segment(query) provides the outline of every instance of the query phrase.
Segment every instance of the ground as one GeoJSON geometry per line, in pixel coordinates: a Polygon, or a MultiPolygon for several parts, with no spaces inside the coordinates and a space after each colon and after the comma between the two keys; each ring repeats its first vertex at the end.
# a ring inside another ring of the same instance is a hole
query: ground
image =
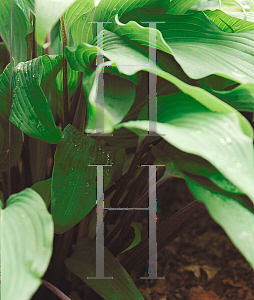
{"type": "MultiPolygon", "coordinates": [[[[139,280],[139,276],[147,276],[147,272],[146,265],[142,272],[134,271],[130,274],[146,300],[176,300],[180,299],[189,300],[254,300],[254,272],[248,263],[235,247],[221,228],[208,216],[206,219],[186,233],[176,239],[169,245],[165,247],[158,252],[158,276],[163,276],[166,280],[139,280]]],[[[176,180],[172,184],[169,199],[158,204],[158,218],[164,219],[184,206],[194,199],[193,198],[182,181],[176,180]]]]}

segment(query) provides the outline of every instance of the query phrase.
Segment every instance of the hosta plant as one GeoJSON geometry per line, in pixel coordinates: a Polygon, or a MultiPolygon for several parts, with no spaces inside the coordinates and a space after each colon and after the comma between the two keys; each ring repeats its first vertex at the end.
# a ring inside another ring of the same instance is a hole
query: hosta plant
{"type": "Polygon", "coordinates": [[[147,266],[149,251],[153,250],[154,267],[149,267],[147,277],[157,277],[156,252],[209,214],[224,230],[252,267],[254,267],[254,179],[252,114],[254,110],[254,31],[253,2],[241,1],[129,0],[113,1],[75,0],[0,0],[0,131],[1,209],[0,213],[1,255],[1,300],[53,299],[55,293],[60,299],[70,299],[65,295],[77,291],[78,282],[83,281],[84,289],[78,293],[82,299],[144,299],[128,273],[132,269],[147,266]],[[145,227],[149,205],[149,217],[153,216],[151,198],[156,210],[156,187],[166,187],[169,178],[183,178],[196,200],[162,223],[158,223],[152,235],[150,225],[157,221],[149,219],[149,228],[145,227]],[[39,288],[42,283],[52,291],[39,288]]]}

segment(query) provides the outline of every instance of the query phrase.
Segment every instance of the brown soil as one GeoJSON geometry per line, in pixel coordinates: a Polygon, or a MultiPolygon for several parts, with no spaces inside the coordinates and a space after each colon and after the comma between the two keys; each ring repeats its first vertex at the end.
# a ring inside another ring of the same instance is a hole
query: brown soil
{"type": "MultiPolygon", "coordinates": [[[[221,228],[209,217],[208,217],[198,225],[194,227],[188,232],[177,238],[169,245],[158,252],[158,276],[166,278],[159,280],[143,280],[137,279],[143,276],[147,276],[147,264],[142,271],[133,271],[131,275],[135,283],[146,300],[224,300],[228,299],[233,300],[254,300],[254,272],[248,263],[235,247],[221,228]]],[[[168,200],[164,197],[163,204],[158,198],[158,223],[174,213],[186,205],[193,200],[191,195],[183,181],[177,179],[172,181],[168,195],[168,200]]]]}

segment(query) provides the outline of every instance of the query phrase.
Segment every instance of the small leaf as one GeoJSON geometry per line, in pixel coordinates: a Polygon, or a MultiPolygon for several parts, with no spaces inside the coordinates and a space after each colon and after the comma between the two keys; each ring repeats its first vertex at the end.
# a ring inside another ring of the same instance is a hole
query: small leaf
{"type": "Polygon", "coordinates": [[[133,228],[135,232],[135,237],[133,241],[130,246],[123,251],[121,252],[123,253],[135,247],[141,240],[141,234],[142,224],[138,222],[132,222],[131,225],[133,228]]]}
{"type": "Polygon", "coordinates": [[[78,240],[75,249],[71,257],[66,259],[65,263],[68,269],[85,282],[96,292],[100,295],[105,299],[110,300],[117,300],[115,299],[128,300],[132,299],[139,300],[143,300],[142,296],[126,271],[111,253],[108,249],[104,247],[105,263],[105,277],[113,277],[113,279],[87,279],[87,277],[96,277],[96,243],[94,240],[87,238],[78,240]]]}
{"type": "Polygon", "coordinates": [[[40,196],[36,192],[31,189],[26,189],[20,193],[11,195],[7,202],[7,207],[4,209],[0,209],[1,227],[1,300],[7,300],[11,299],[30,300],[33,295],[41,284],[41,278],[44,274],[48,266],[51,257],[53,246],[53,223],[51,215],[47,211],[45,204],[40,196]]]}
{"type": "Polygon", "coordinates": [[[32,189],[38,193],[41,196],[45,203],[47,207],[48,207],[51,201],[51,183],[52,179],[51,178],[49,179],[38,182],[33,185],[32,185],[31,189],[32,189]]]}

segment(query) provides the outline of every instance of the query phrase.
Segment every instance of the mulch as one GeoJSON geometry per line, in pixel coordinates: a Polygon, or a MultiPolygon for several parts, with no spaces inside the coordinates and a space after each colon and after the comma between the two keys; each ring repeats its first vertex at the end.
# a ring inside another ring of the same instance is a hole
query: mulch
{"type": "MultiPolygon", "coordinates": [[[[147,271],[148,261],[142,270],[132,270],[131,275],[133,280],[146,300],[177,300],[181,299],[188,300],[254,300],[254,272],[248,263],[235,247],[220,226],[218,226],[209,216],[192,229],[176,239],[169,245],[158,251],[158,276],[166,279],[154,280],[141,280],[138,278],[147,276],[147,271]]],[[[158,223],[174,213],[192,201],[193,198],[185,184],[181,179],[174,179],[169,185],[169,189],[168,193],[164,193],[164,199],[158,199],[158,223]]]]}

